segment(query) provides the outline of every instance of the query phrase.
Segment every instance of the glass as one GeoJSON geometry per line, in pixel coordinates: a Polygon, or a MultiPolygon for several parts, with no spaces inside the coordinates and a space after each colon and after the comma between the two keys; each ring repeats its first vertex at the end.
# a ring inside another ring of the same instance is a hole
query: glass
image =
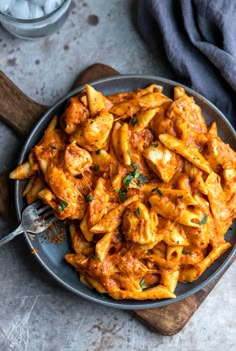
{"type": "Polygon", "coordinates": [[[30,40],[42,38],[51,34],[59,29],[66,20],[69,14],[71,2],[71,0],[64,0],[55,10],[45,16],[33,19],[21,19],[15,18],[7,14],[0,12],[0,21],[3,27],[12,34],[17,37],[24,39],[28,39],[30,40]]]}

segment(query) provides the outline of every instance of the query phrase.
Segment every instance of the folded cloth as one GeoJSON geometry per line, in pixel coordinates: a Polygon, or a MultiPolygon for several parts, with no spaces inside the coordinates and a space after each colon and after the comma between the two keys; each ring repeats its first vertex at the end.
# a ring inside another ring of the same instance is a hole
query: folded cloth
{"type": "Polygon", "coordinates": [[[138,0],[137,5],[137,24],[142,36],[156,54],[164,50],[168,62],[175,73],[178,81],[190,87],[207,98],[221,110],[235,128],[236,124],[236,0],[142,0],[138,0]]]}

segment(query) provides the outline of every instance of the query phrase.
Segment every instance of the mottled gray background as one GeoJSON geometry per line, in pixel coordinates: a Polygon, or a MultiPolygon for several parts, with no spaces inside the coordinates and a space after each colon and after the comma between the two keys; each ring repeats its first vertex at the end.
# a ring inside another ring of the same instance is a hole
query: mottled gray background
{"type": "MultiPolygon", "coordinates": [[[[233,264],[183,330],[175,336],[167,337],[152,332],[137,321],[126,312],[98,305],[78,297],[58,285],[37,263],[26,244],[23,237],[19,237],[0,250],[0,351],[127,351],[147,351],[151,350],[166,351],[203,351],[234,351],[236,342],[235,323],[236,305],[236,282],[235,275],[236,265],[233,264]]],[[[14,38],[0,27],[0,68],[27,94],[39,102],[51,105],[69,89],[77,74],[91,64],[101,62],[112,66],[121,73],[141,73],[158,75],[165,77],[174,78],[166,65],[163,57],[154,56],[147,48],[135,30],[130,0],[78,0],[73,2],[73,8],[65,25],[55,34],[42,40],[30,42],[14,38]]],[[[0,171],[8,170],[14,166],[22,142],[10,128],[0,122],[0,171]]],[[[1,219],[0,224],[1,234],[6,232],[16,224],[14,220],[1,219]]]]}

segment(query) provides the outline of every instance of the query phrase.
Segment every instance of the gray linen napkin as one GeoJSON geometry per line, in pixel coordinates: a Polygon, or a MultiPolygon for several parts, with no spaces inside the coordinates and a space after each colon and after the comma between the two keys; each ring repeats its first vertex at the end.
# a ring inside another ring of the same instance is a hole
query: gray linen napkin
{"type": "Polygon", "coordinates": [[[137,23],[142,36],[156,54],[164,49],[164,51],[169,64],[177,76],[178,81],[192,88],[207,98],[221,110],[235,128],[236,124],[236,0],[137,0],[137,23]]]}

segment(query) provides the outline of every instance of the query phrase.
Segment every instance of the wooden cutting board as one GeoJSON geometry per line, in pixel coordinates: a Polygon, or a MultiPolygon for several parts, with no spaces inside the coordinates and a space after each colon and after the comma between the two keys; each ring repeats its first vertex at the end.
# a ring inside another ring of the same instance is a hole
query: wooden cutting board
{"type": "MultiPolygon", "coordinates": [[[[230,262],[221,275],[217,277],[214,281],[203,289],[191,296],[179,302],[170,304],[170,305],[158,308],[134,311],[130,313],[154,331],[158,332],[164,335],[173,335],[179,332],[185,325],[211,291],[232,262],[230,262]]],[[[48,107],[39,104],[28,97],[3,73],[0,70],[0,118],[12,127],[21,135],[25,137],[29,134],[32,128],[48,107]]],[[[112,68],[102,64],[94,64],[81,73],[73,84],[72,89],[93,80],[120,74],[112,68]]],[[[0,201],[0,215],[7,216],[12,211],[9,209],[10,203],[6,185],[6,174],[0,175],[0,189],[6,189],[6,192],[1,194],[0,201]]]]}

